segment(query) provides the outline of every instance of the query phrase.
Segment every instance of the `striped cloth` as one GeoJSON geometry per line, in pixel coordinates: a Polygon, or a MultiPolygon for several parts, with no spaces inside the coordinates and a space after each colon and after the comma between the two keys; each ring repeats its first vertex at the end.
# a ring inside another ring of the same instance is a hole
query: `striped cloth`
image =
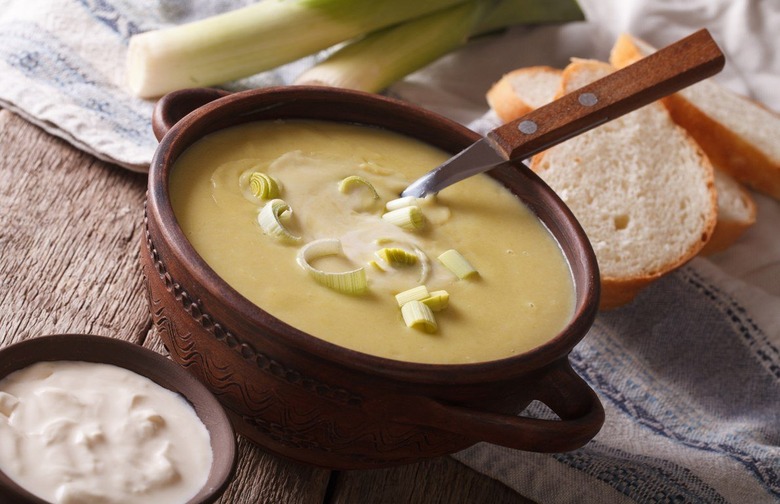
{"type": "MultiPolygon", "coordinates": [[[[777,325],[769,333],[754,313],[755,309],[733,291],[755,289],[723,274],[711,261],[699,259],[644,291],[632,305],[599,316],[592,330],[569,356],[574,369],[598,392],[607,413],[603,430],[581,450],[553,455],[523,453],[481,443],[454,456],[459,460],[502,481],[538,502],[747,503],[780,503],[780,350],[777,325]]],[[[777,294],[763,306],[766,314],[780,315],[780,298],[777,294]]],[[[780,220],[777,202],[763,201],[762,208],[780,220]]],[[[780,280],[780,264],[773,264],[774,285],[780,280]]],[[[542,415],[541,406],[530,412],[542,415]]],[[[760,290],[751,294],[767,298],[760,290]]]]}
{"type": "MultiPolygon", "coordinates": [[[[157,144],[150,125],[153,101],[135,98],[126,93],[124,62],[128,40],[135,33],[186,22],[249,4],[250,0],[0,0],[0,107],[10,109],[54,135],[104,160],[135,171],[146,172],[157,144]]],[[[317,59],[309,57],[263,74],[229,84],[226,88],[235,91],[257,87],[286,84],[317,59]]]]}
{"type": "MultiPolygon", "coordinates": [[[[758,223],[736,245],[712,258],[699,258],[645,290],[632,305],[599,315],[592,331],[571,353],[573,367],[598,393],[608,414],[602,432],[582,449],[562,454],[532,454],[481,443],[453,456],[541,503],[593,502],[628,503],[780,503],[780,232],[780,202],[757,195],[758,223]]],[[[134,33],[194,19],[242,5],[250,0],[0,0],[0,104],[96,156],[132,170],[146,171],[156,144],[149,125],[153,102],[131,98],[123,88],[123,61],[128,39],[134,33]]],[[[780,2],[773,0],[651,0],[631,2],[620,0],[581,0],[589,22],[538,28],[518,28],[476,41],[392,86],[390,94],[422,105],[484,133],[498,124],[484,102],[484,92],[503,72],[537,63],[563,67],[571,56],[605,58],[618,32],[629,31],[659,48],[706,25],[727,54],[728,65],[717,81],[780,111],[780,2]]],[[[232,90],[287,83],[316,60],[313,56],[228,86],[232,90]]],[[[534,404],[524,414],[545,417],[545,408],[534,404]]]]}

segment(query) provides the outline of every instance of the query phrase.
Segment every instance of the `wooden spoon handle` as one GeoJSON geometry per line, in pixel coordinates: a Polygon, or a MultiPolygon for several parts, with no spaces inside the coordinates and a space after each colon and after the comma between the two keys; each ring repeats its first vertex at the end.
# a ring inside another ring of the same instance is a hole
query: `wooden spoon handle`
{"type": "Polygon", "coordinates": [[[510,160],[527,158],[560,142],[641,107],[719,72],[723,68],[725,61],[724,55],[705,28],[689,36],[597,81],[585,86],[492,131],[487,135],[504,153],[510,160]]]}

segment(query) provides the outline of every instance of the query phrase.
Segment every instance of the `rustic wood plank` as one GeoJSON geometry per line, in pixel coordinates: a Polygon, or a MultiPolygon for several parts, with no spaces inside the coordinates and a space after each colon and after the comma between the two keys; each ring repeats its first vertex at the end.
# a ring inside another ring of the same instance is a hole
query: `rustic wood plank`
{"type": "Polygon", "coordinates": [[[331,503],[336,504],[364,503],[381,504],[427,504],[431,503],[464,504],[484,503],[499,504],[532,504],[532,502],[498,481],[477,472],[449,457],[439,457],[414,464],[381,470],[365,471],[344,471],[334,475],[334,480],[331,485],[331,503]]]}
{"type": "Polygon", "coordinates": [[[0,280],[2,287],[0,294],[0,343],[4,344],[30,337],[53,333],[88,333],[104,335],[140,342],[148,327],[147,309],[140,293],[139,236],[145,177],[112,167],[68,146],[7,111],[0,111],[0,209],[0,280]]]}

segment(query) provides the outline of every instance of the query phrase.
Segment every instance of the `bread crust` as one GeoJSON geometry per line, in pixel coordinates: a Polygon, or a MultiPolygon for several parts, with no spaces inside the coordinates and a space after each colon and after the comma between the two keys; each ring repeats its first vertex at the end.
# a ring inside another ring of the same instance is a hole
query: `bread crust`
{"type": "Polygon", "coordinates": [[[509,122],[530,112],[532,109],[525,101],[519,98],[512,87],[510,74],[506,74],[494,84],[488,91],[486,95],[487,103],[503,123],[509,122]]]}
{"type": "MultiPolygon", "coordinates": [[[[719,122],[714,120],[680,94],[673,94],[661,100],[675,122],[684,128],[701,147],[715,168],[732,177],[739,182],[776,198],[780,197],[780,167],[766,156],[719,122]]],[[[748,217],[744,219],[729,219],[719,216],[712,237],[702,250],[701,255],[711,255],[726,249],[734,243],[756,222],[756,207],[754,199],[744,188],[740,188],[742,200],[748,209],[748,217]]],[[[621,34],[612,49],[610,60],[615,67],[626,66],[644,57],[631,34],[621,34]]]]}
{"type": "MultiPolygon", "coordinates": [[[[700,147],[686,131],[675,124],[671,124],[684,140],[694,151],[699,159],[699,164],[702,168],[703,181],[709,193],[707,208],[702,208],[701,212],[705,217],[704,225],[700,236],[692,237],[686,249],[677,257],[655,269],[627,276],[610,276],[602,271],[600,309],[605,310],[613,309],[631,302],[641,290],[660,278],[684,265],[701,252],[705,245],[712,237],[717,222],[717,198],[712,165],[700,147]]],[[[604,64],[600,62],[584,60],[576,60],[563,71],[561,88],[559,89],[558,96],[562,95],[566,88],[565,83],[570,73],[577,71],[577,65],[604,64]]],[[[545,158],[557,147],[553,147],[533,157],[530,169],[542,175],[541,166],[545,158]]],[[[666,114],[666,108],[660,107],[657,109],[666,114]]]]}
{"type": "MultiPolygon", "coordinates": [[[[702,252],[714,233],[717,222],[717,199],[711,165],[696,143],[686,135],[687,139],[700,155],[702,164],[709,167],[709,175],[705,180],[710,193],[710,202],[705,224],[703,231],[699,239],[692,242],[686,251],[675,259],[655,270],[629,276],[620,277],[601,274],[601,293],[599,309],[603,311],[614,309],[629,303],[638,295],[640,291],[665,275],[681,267],[702,252]]],[[[533,157],[530,166],[534,172],[541,173],[539,167],[543,162],[548,150],[533,157]]]]}
{"type": "Polygon", "coordinates": [[[517,69],[504,74],[497,82],[496,81],[486,93],[486,100],[491,109],[495,112],[502,122],[506,123],[523,116],[532,111],[534,107],[521,98],[515,91],[513,81],[521,75],[545,72],[546,73],[552,72],[560,74],[561,70],[546,66],[534,66],[517,69]]]}
{"type": "Polygon", "coordinates": [[[684,127],[704,150],[714,165],[754,190],[780,200],[780,163],[774,163],[764,153],[722,124],[708,116],[692,103],[681,95],[675,94],[662,99],[662,103],[667,107],[674,121],[684,127]]]}
{"type": "MultiPolygon", "coordinates": [[[[706,153],[715,167],[722,170],[754,190],[768,195],[776,199],[780,199],[780,160],[773,160],[768,155],[721,123],[712,118],[680,94],[676,93],[661,100],[669,111],[674,121],[686,129],[706,153]]],[[[642,51],[637,45],[633,37],[623,33],[617,40],[611,52],[610,60],[613,65],[620,68],[628,65],[643,57],[642,51]]],[[[741,97],[772,114],[778,115],[756,101],[741,97]]]]}
{"type": "MultiPolygon", "coordinates": [[[[698,241],[692,244],[687,252],[657,271],[649,271],[639,275],[628,277],[611,277],[602,273],[601,303],[599,307],[603,310],[613,309],[631,302],[641,290],[671,271],[680,267],[697,255],[710,255],[724,250],[733,244],[756,220],[756,205],[749,191],[737,183],[727,184],[728,194],[741,200],[747,212],[740,212],[737,216],[718,214],[717,210],[709,213],[706,229],[698,241]],[[740,191],[736,195],[731,191],[740,191]]],[[[491,107],[505,123],[530,112],[534,108],[519,95],[513,82],[521,74],[529,75],[541,71],[552,71],[562,76],[563,71],[544,66],[521,68],[505,74],[488,92],[486,97],[491,107]]],[[[665,108],[677,125],[676,129],[684,136],[710,171],[715,165],[702,147],[694,134],[682,126],[672,113],[675,104],[662,102],[665,108]]],[[[628,64],[642,57],[630,36],[624,34],[614,46],[612,58],[620,59],[628,64]]],[[[719,209],[716,188],[718,187],[712,175],[708,180],[713,208],[719,209]]],[[[538,173],[545,153],[534,156],[530,167],[538,173]]],[[[702,122],[701,129],[706,130],[713,121],[696,109],[706,122],[702,122]]],[[[684,99],[685,104],[678,105],[678,110],[683,107],[696,108],[684,99]]],[[[558,88],[557,97],[563,92],[562,86],[558,88]]],[[[722,173],[730,173],[722,169],[722,173]]],[[[573,60],[582,62],[588,60],[573,60]]]]}
{"type": "MultiPolygon", "coordinates": [[[[738,198],[744,209],[744,215],[740,217],[722,215],[721,211],[722,207],[719,202],[718,209],[719,213],[717,218],[716,225],[711,238],[705,245],[700,254],[708,256],[727,249],[739,239],[756,221],[757,209],[755,202],[749,191],[740,184],[720,170],[719,175],[730,179],[732,187],[725,187],[725,191],[731,191],[730,196],[738,198]]],[[[718,189],[718,183],[716,179],[716,189],[718,189]]],[[[722,198],[719,193],[718,198],[722,198]]]]}
{"type": "MultiPolygon", "coordinates": [[[[717,220],[716,225],[711,238],[702,249],[700,253],[703,256],[709,256],[725,250],[735,243],[751,226],[755,220],[754,216],[749,225],[741,221],[727,220],[717,220]]],[[[752,208],[755,209],[755,204],[752,208]]]]}

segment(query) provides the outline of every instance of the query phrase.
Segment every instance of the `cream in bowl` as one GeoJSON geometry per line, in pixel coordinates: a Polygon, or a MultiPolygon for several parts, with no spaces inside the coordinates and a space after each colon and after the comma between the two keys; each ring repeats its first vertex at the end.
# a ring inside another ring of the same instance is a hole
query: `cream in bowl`
{"type": "Polygon", "coordinates": [[[416,176],[447,160],[449,154],[416,140],[383,129],[321,121],[263,121],[227,128],[201,139],[179,157],[171,175],[171,200],[176,216],[188,240],[209,265],[242,295],[274,316],[306,332],[346,348],[395,360],[449,364],[496,360],[527,352],[556,336],[572,317],[575,302],[573,281],[569,266],[556,241],[535,215],[498,182],[485,175],[470,178],[424,200],[398,198],[398,194],[416,176]],[[473,268],[462,275],[447,259],[466,260],[473,268]],[[421,304],[406,305],[404,296],[421,304]]]}
{"type": "MultiPolygon", "coordinates": [[[[73,351],[54,360],[40,359],[7,373],[0,380],[0,471],[13,485],[45,502],[59,504],[99,502],[128,504],[162,502],[173,504],[180,503],[209,502],[217,496],[232,468],[231,430],[223,413],[221,426],[213,422],[220,419],[219,410],[204,424],[204,406],[219,407],[196,396],[199,410],[183,395],[139,373],[148,373],[144,366],[157,366],[164,370],[152,371],[152,377],[159,376],[171,363],[162,357],[129,343],[103,338],[72,335],[42,338],[15,345],[0,353],[0,359],[8,359],[10,353],[27,348],[27,360],[34,359],[34,347],[89,344],[89,350],[73,351]],[[117,364],[106,363],[94,358],[102,349],[123,354],[117,364]],[[221,471],[221,484],[210,488],[221,471]]],[[[193,387],[185,383],[176,386],[193,387]]],[[[57,357],[49,350],[50,357],[57,357]]]]}

